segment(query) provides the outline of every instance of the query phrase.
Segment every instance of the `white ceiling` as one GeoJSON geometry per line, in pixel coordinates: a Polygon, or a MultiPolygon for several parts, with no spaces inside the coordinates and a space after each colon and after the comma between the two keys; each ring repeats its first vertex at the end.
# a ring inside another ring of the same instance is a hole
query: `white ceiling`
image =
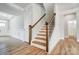
{"type": "MultiPolygon", "coordinates": [[[[7,14],[7,16],[1,15],[0,14],[0,19],[3,18],[9,17],[7,19],[12,15],[14,15],[14,16],[22,14],[24,11],[24,9],[31,3],[0,3],[0,12],[2,12],[6,14],[7,14]]],[[[74,8],[79,7],[79,4],[77,3],[59,3],[58,5],[59,7],[60,12],[61,11],[70,9],[74,8]]],[[[50,6],[53,8],[55,7],[50,6]]],[[[53,4],[52,3],[52,5],[53,5],[53,4]]],[[[45,5],[45,7],[46,7],[46,6],[45,5]]]]}
{"type": "Polygon", "coordinates": [[[24,10],[24,8],[29,4],[27,3],[0,3],[0,19],[9,19],[13,16],[17,16],[18,15],[23,14],[24,10]]]}
{"type": "Polygon", "coordinates": [[[29,3],[14,3],[17,5],[21,7],[21,8],[25,8],[28,4],[29,6],[29,3]]]}
{"type": "Polygon", "coordinates": [[[67,9],[72,9],[78,7],[79,7],[79,3],[58,3],[57,5],[59,6],[59,10],[62,11],[69,10],[67,9]]]}

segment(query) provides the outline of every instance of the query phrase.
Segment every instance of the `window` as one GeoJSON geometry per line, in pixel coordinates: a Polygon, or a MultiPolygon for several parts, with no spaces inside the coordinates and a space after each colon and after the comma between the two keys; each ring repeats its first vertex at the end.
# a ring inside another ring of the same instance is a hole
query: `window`
{"type": "Polygon", "coordinates": [[[5,23],[0,23],[0,27],[5,27],[5,23]]]}
{"type": "Polygon", "coordinates": [[[73,23],[76,24],[76,20],[72,20],[74,21],[69,21],[69,23],[73,23]]]}

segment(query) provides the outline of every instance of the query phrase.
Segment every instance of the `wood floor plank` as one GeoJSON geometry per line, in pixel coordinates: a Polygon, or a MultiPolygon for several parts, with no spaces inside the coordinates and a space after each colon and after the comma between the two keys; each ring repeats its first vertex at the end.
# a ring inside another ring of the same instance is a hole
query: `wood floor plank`
{"type": "Polygon", "coordinates": [[[10,54],[13,55],[41,55],[39,54],[46,55],[47,54],[46,51],[43,50],[39,48],[31,46],[27,46],[29,47],[25,47],[20,49],[19,48],[14,52],[10,54]],[[40,54],[40,52],[41,52],[41,53],[40,54]]]}
{"type": "Polygon", "coordinates": [[[60,43],[59,42],[55,49],[53,50],[54,52],[51,52],[51,54],[55,54],[55,55],[60,54],[60,55],[79,55],[79,44],[77,43],[76,38],[73,37],[68,37],[64,39],[63,44],[62,44],[62,48],[60,47],[57,48],[58,45],[60,45],[60,43]],[[58,50],[60,53],[57,53],[58,50]],[[60,50],[60,51],[59,50],[60,50]],[[56,52],[55,52],[56,51],[56,52]]]}

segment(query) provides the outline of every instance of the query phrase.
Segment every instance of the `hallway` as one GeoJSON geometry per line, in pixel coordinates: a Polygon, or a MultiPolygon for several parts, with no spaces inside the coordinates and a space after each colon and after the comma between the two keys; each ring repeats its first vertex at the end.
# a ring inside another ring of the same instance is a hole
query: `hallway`
{"type": "Polygon", "coordinates": [[[52,49],[52,53],[51,51],[50,55],[79,55],[79,43],[75,40],[77,39],[71,36],[70,37],[63,39],[65,40],[60,40],[56,46],[55,47],[53,51],[52,49]]]}

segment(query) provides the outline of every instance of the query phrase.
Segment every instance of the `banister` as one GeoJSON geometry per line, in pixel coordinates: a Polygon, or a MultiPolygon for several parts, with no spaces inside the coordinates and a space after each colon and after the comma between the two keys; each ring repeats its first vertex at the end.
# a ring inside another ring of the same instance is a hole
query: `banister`
{"type": "MultiPolygon", "coordinates": [[[[56,14],[54,13],[53,17],[51,18],[50,22],[47,22],[45,23],[46,27],[46,50],[48,53],[48,49],[49,41],[48,39],[49,35],[49,24],[51,24],[53,20],[51,19],[54,19],[56,14]]],[[[32,36],[32,28],[36,26],[42,19],[46,14],[46,13],[33,25],[29,25],[29,44],[31,44],[32,36]]]]}
{"type": "Polygon", "coordinates": [[[51,18],[50,22],[45,22],[46,28],[46,50],[48,53],[49,48],[48,50],[49,44],[49,39],[48,41],[49,37],[49,28],[51,24],[54,19],[56,14],[54,13],[53,17],[51,18]],[[53,20],[52,21],[52,19],[53,19],[53,20]]]}
{"type": "Polygon", "coordinates": [[[32,24],[32,28],[36,26],[39,22],[40,20],[41,22],[42,18],[47,14],[45,13],[33,26],[32,24]]]}
{"type": "Polygon", "coordinates": [[[47,14],[45,13],[34,25],[29,25],[29,46],[31,44],[32,36],[32,28],[36,26],[38,23],[38,22],[42,20],[42,18],[47,14]]]}
{"type": "Polygon", "coordinates": [[[32,27],[33,26],[29,25],[29,46],[31,44],[32,36],[32,27]]]}

